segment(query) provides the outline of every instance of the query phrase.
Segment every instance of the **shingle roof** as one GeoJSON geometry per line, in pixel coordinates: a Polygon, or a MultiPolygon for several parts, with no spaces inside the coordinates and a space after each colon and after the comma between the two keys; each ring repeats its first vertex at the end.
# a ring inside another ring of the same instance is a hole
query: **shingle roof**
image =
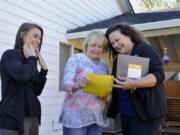
{"type": "Polygon", "coordinates": [[[130,24],[139,24],[151,22],[161,21],[175,19],[180,19],[180,11],[167,11],[165,12],[155,12],[147,13],[129,14],[125,14],[116,16],[112,18],[95,23],[86,25],[84,26],[73,29],[67,31],[67,33],[72,33],[86,31],[93,29],[101,29],[109,27],[120,22],[124,22],[124,21],[129,23],[130,24]]]}

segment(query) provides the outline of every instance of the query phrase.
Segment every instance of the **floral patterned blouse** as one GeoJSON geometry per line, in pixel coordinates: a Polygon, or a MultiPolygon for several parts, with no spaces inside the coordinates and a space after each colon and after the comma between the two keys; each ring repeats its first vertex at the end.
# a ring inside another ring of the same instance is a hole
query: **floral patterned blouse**
{"type": "Polygon", "coordinates": [[[72,85],[77,82],[79,78],[83,77],[87,74],[85,73],[104,74],[108,74],[108,65],[102,60],[101,60],[96,64],[91,61],[92,60],[88,58],[86,54],[78,53],[80,54],[74,54],[68,61],[65,67],[63,83],[65,88],[66,94],[61,114],[59,119],[63,126],[69,128],[79,128],[93,124],[96,124],[100,126],[107,126],[108,122],[108,120],[104,118],[102,114],[104,109],[105,104],[104,101],[98,99],[96,95],[88,94],[83,92],[83,88],[73,93],[72,90],[72,85]]]}

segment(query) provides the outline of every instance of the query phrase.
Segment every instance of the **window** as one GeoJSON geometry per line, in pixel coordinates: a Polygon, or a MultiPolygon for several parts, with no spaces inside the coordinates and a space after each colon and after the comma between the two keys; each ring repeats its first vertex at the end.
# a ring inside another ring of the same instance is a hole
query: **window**
{"type": "Polygon", "coordinates": [[[170,71],[172,72],[165,72],[165,80],[180,80],[180,72],[170,71]]]}
{"type": "Polygon", "coordinates": [[[74,54],[79,53],[83,53],[83,50],[78,48],[74,48],[74,54]]]}
{"type": "Polygon", "coordinates": [[[59,58],[60,64],[59,62],[60,66],[59,64],[60,69],[59,74],[59,81],[60,79],[59,84],[60,82],[59,86],[59,90],[61,91],[63,90],[63,86],[62,83],[64,71],[65,65],[67,61],[73,52],[74,54],[77,53],[82,53],[83,51],[84,50],[71,46],[73,45],[67,44],[69,43],[60,42],[60,49],[59,53],[60,52],[59,58]]]}
{"type": "Polygon", "coordinates": [[[59,86],[59,90],[63,90],[62,81],[63,80],[64,68],[67,61],[71,54],[71,45],[70,45],[66,43],[60,42],[60,48],[59,46],[60,50],[59,53],[60,51],[59,60],[60,61],[59,64],[60,64],[59,67],[60,67],[59,76],[60,81],[58,82],[60,82],[59,86]]]}

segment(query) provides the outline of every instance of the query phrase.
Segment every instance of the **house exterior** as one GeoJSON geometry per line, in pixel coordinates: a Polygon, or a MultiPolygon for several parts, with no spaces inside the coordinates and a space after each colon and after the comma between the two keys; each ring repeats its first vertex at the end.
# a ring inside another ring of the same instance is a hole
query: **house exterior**
{"type": "MultiPolygon", "coordinates": [[[[141,13],[136,14],[129,11],[128,13],[119,15],[99,22],[94,23],[74,29],[67,31],[67,38],[71,44],[76,44],[76,46],[81,46],[83,40],[89,32],[93,29],[97,29],[103,32],[105,32],[107,28],[117,23],[122,22],[127,22],[142,32],[143,35],[148,39],[149,43],[155,47],[160,55],[161,58],[163,58],[165,50],[167,50],[166,56],[170,57],[170,62],[167,64],[163,64],[165,73],[165,81],[164,81],[166,93],[167,105],[167,114],[162,124],[161,132],[167,134],[180,134],[180,96],[180,53],[180,10],[176,9],[177,10],[161,11],[157,12],[141,13]]],[[[107,57],[103,57],[108,61],[107,57]]],[[[110,124],[113,125],[113,123],[110,124]]]]}
{"type": "Polygon", "coordinates": [[[47,63],[49,70],[47,78],[47,83],[42,94],[39,98],[41,102],[42,108],[42,123],[40,127],[40,135],[62,135],[62,125],[58,123],[58,118],[61,110],[61,106],[64,99],[64,93],[65,93],[60,85],[61,80],[63,71],[63,67],[68,57],[74,52],[78,51],[78,49],[74,49],[73,45],[69,45],[68,41],[66,37],[66,30],[72,29],[92,23],[96,22],[110,18],[122,13],[121,9],[119,9],[115,0],[92,0],[90,1],[82,0],[22,0],[1,0],[0,3],[0,57],[6,49],[13,48],[15,40],[15,35],[19,26],[24,22],[34,22],[40,25],[44,30],[44,35],[42,49],[42,53],[47,63]]]}
{"type": "MultiPolygon", "coordinates": [[[[40,135],[62,135],[62,125],[58,123],[58,119],[63,101],[65,92],[61,86],[61,82],[63,73],[63,69],[66,62],[70,55],[77,52],[81,52],[82,48],[82,41],[87,34],[92,29],[98,29],[104,32],[108,26],[100,23],[110,18],[114,18],[127,12],[131,11],[131,9],[127,4],[127,0],[93,0],[89,1],[85,0],[0,0],[0,57],[6,49],[14,48],[15,35],[19,26],[24,22],[33,22],[39,24],[44,30],[44,35],[42,49],[42,53],[47,63],[49,70],[47,78],[47,83],[42,94],[39,98],[42,106],[42,123],[40,127],[40,135]],[[93,24],[100,24],[98,25],[93,24]]],[[[176,15],[176,18],[172,18],[167,20],[161,20],[153,22],[135,23],[133,25],[140,29],[151,42],[155,44],[161,55],[163,47],[168,47],[168,52],[171,58],[176,61],[166,67],[171,71],[179,71],[180,69],[179,63],[180,59],[180,49],[178,45],[180,41],[179,35],[180,33],[180,22],[176,15]],[[169,48],[173,42],[174,47],[169,48]]]]}
{"type": "Polygon", "coordinates": [[[180,45],[179,47],[180,40],[179,35],[180,37],[180,10],[175,10],[177,11],[163,11],[146,13],[128,14],[124,14],[116,16],[112,18],[95,23],[87,25],[83,27],[81,27],[67,31],[67,39],[71,42],[75,44],[82,42],[84,37],[88,34],[90,30],[94,29],[98,29],[103,32],[105,32],[107,28],[111,26],[120,22],[127,22],[143,33],[143,34],[148,40],[158,51],[162,58],[164,48],[168,49],[167,53],[171,60],[170,64],[164,65],[166,71],[180,71],[180,45]]]}
{"type": "MultiPolygon", "coordinates": [[[[154,46],[157,50],[161,57],[162,58],[163,58],[164,52],[167,48],[167,52],[166,55],[170,58],[170,62],[168,64],[164,64],[165,74],[165,84],[168,98],[169,97],[180,97],[179,87],[180,81],[180,45],[179,47],[180,41],[180,10],[175,9],[177,10],[163,11],[154,12],[142,13],[129,13],[119,15],[99,22],[94,23],[81,27],[67,31],[67,38],[72,44],[76,44],[77,46],[81,46],[84,37],[88,34],[90,30],[94,29],[98,29],[103,32],[105,32],[107,28],[111,26],[120,22],[127,22],[142,32],[142,34],[146,37],[150,44],[154,46]],[[174,81],[177,80],[179,81],[174,81]]],[[[105,60],[109,61],[106,56],[105,60]]]]}

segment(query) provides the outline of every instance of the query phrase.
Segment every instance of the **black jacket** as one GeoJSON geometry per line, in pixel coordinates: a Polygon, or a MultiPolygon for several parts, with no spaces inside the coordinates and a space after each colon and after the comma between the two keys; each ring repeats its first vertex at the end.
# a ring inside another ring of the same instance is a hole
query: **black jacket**
{"type": "Polygon", "coordinates": [[[1,85],[1,89],[2,99],[0,103],[0,129],[6,129],[15,130],[19,131],[20,135],[23,131],[23,123],[25,115],[28,116],[32,116],[37,115],[35,116],[39,118],[40,121],[41,114],[40,103],[37,97],[38,96],[40,95],[44,87],[46,80],[46,78],[47,70],[42,70],[38,73],[37,64],[37,58],[33,56],[32,56],[27,59],[22,59],[22,57],[20,57],[21,53],[20,51],[16,50],[6,50],[2,56],[0,63],[1,85]],[[32,103],[30,102],[34,103],[34,106],[30,106],[30,104],[27,108],[27,103],[32,103]],[[29,112],[24,113],[27,109],[29,112]],[[35,114],[34,112],[30,110],[35,110],[35,114]],[[30,98],[29,99],[26,97],[30,96],[30,98]]]}
{"type": "MultiPolygon", "coordinates": [[[[144,43],[140,43],[142,44],[135,44],[130,55],[135,56],[150,58],[149,70],[149,74],[150,73],[156,76],[157,81],[156,85],[154,87],[144,88],[140,88],[136,89],[132,94],[129,90],[128,93],[129,96],[135,112],[140,119],[145,120],[157,118],[162,117],[165,115],[166,111],[166,107],[165,92],[163,84],[164,77],[164,73],[160,58],[155,49],[151,46],[144,43]]],[[[119,112],[118,101],[119,103],[118,97],[118,89],[114,88],[112,94],[112,101],[109,107],[107,115],[109,117],[115,118],[116,116],[119,112]]],[[[112,73],[115,77],[116,74],[117,58],[114,62],[113,67],[112,73]]]]}

